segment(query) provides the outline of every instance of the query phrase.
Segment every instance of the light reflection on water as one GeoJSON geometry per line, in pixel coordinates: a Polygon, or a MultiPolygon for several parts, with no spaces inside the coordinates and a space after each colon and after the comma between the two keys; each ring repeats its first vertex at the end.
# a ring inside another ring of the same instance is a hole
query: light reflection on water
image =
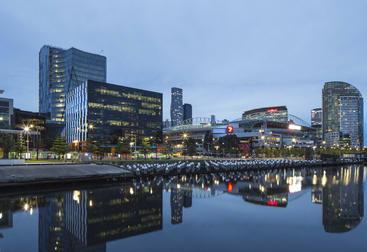
{"type": "Polygon", "coordinates": [[[366,169],[357,165],[340,168],[320,169],[284,170],[222,174],[211,174],[165,178],[157,177],[150,180],[138,180],[127,183],[107,185],[103,184],[84,187],[78,187],[48,194],[44,191],[15,193],[8,192],[0,194],[0,250],[5,251],[119,251],[123,249],[127,251],[171,251],[190,251],[197,250],[220,251],[224,248],[241,248],[242,241],[236,237],[254,235],[252,240],[247,240],[246,249],[267,250],[272,248],[271,244],[276,244],[284,251],[294,251],[285,243],[303,245],[297,251],[306,251],[313,248],[327,250],[333,248],[339,251],[352,248],[356,251],[364,251],[367,247],[363,239],[367,226],[363,221],[364,211],[364,196],[363,185],[366,179],[366,169]],[[304,242],[315,235],[313,243],[324,242],[317,246],[304,242]],[[304,239],[289,238],[297,234],[304,235],[304,239]],[[256,241],[262,237],[267,243],[256,241]],[[344,247],[349,243],[353,243],[352,247],[344,247]],[[353,234],[346,237],[342,234],[353,234]]]}

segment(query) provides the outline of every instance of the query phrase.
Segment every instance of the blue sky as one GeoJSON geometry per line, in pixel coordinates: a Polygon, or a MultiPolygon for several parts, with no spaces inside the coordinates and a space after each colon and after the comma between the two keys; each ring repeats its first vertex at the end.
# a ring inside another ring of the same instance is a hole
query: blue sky
{"type": "Polygon", "coordinates": [[[184,89],[184,102],[193,104],[193,115],[205,117],[215,114],[218,119],[238,119],[244,110],[262,106],[287,105],[290,112],[308,121],[312,107],[321,107],[321,92],[324,81],[340,80],[351,83],[367,97],[367,0],[344,1],[338,0],[260,0],[256,1],[238,0],[181,0],[111,1],[107,3],[93,0],[85,1],[62,1],[62,5],[54,1],[26,1],[11,0],[2,2],[0,9],[0,72],[1,80],[0,89],[7,90],[3,96],[15,98],[15,107],[38,111],[38,53],[43,44],[47,44],[65,48],[74,47],[82,50],[104,54],[107,58],[107,82],[162,92],[164,96],[164,118],[169,118],[170,88],[175,85],[184,89]]]}

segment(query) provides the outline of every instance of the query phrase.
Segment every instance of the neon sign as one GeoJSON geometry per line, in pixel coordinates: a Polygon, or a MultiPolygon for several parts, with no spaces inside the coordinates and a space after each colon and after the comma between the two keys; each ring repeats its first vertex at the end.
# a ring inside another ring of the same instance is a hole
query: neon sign
{"type": "Polygon", "coordinates": [[[280,110],[276,108],[271,108],[273,109],[269,109],[266,111],[270,113],[277,112],[280,110]]]}
{"type": "Polygon", "coordinates": [[[227,190],[228,188],[228,192],[232,192],[233,188],[233,186],[231,182],[229,182],[228,185],[227,190]]]}
{"type": "Polygon", "coordinates": [[[233,133],[234,129],[233,126],[227,126],[226,131],[229,135],[230,134],[233,133]]]}

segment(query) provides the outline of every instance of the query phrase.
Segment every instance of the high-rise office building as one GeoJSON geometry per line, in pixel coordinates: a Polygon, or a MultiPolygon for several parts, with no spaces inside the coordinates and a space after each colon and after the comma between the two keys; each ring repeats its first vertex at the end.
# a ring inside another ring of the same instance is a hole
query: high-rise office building
{"type": "Polygon", "coordinates": [[[183,121],[183,90],[179,88],[173,87],[171,90],[171,106],[170,111],[172,126],[175,126],[179,124],[183,121]]]}
{"type": "Polygon", "coordinates": [[[315,129],[316,131],[316,137],[319,141],[319,143],[322,139],[322,108],[316,108],[311,111],[311,127],[315,129]]]}
{"type": "Polygon", "coordinates": [[[323,106],[322,110],[323,118],[323,138],[325,141],[327,147],[339,147],[363,148],[363,98],[359,90],[350,84],[343,82],[336,81],[334,82],[326,82],[323,89],[322,94],[323,106]]]}
{"type": "Polygon", "coordinates": [[[216,119],[215,115],[211,115],[211,123],[212,125],[216,124],[216,119]]]}
{"type": "Polygon", "coordinates": [[[65,95],[68,91],[86,81],[87,80],[92,80],[104,82],[106,81],[106,57],[99,55],[86,52],[73,48],[65,50],[60,48],[48,46],[43,46],[39,53],[39,112],[51,112],[51,120],[64,122],[65,95]]]}
{"type": "Polygon", "coordinates": [[[185,103],[183,106],[183,120],[185,121],[191,119],[192,119],[192,105],[190,104],[185,103]]]}
{"type": "Polygon", "coordinates": [[[322,125],[322,108],[316,108],[311,111],[311,125],[314,126],[318,125],[322,125]]]}
{"type": "Polygon", "coordinates": [[[4,98],[0,98],[0,129],[10,129],[11,125],[11,121],[13,113],[13,99],[4,98]]]}
{"type": "Polygon", "coordinates": [[[112,144],[117,144],[120,139],[141,143],[146,138],[156,138],[161,137],[162,129],[162,94],[160,93],[132,88],[113,84],[88,80],[69,92],[66,97],[65,128],[65,133],[68,143],[75,142],[82,143],[88,140],[112,144]]]}

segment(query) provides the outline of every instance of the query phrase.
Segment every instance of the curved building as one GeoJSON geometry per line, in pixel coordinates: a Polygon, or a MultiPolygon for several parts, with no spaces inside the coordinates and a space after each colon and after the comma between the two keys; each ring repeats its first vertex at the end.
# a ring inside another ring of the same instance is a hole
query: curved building
{"type": "Polygon", "coordinates": [[[275,107],[269,107],[259,108],[251,110],[245,111],[242,116],[243,121],[244,120],[265,120],[281,122],[287,122],[288,120],[288,111],[286,106],[277,106],[275,107]]]}
{"type": "Polygon", "coordinates": [[[349,147],[357,149],[363,148],[363,98],[359,90],[350,84],[338,81],[326,82],[322,91],[323,115],[323,138],[327,147],[349,147]]]}

